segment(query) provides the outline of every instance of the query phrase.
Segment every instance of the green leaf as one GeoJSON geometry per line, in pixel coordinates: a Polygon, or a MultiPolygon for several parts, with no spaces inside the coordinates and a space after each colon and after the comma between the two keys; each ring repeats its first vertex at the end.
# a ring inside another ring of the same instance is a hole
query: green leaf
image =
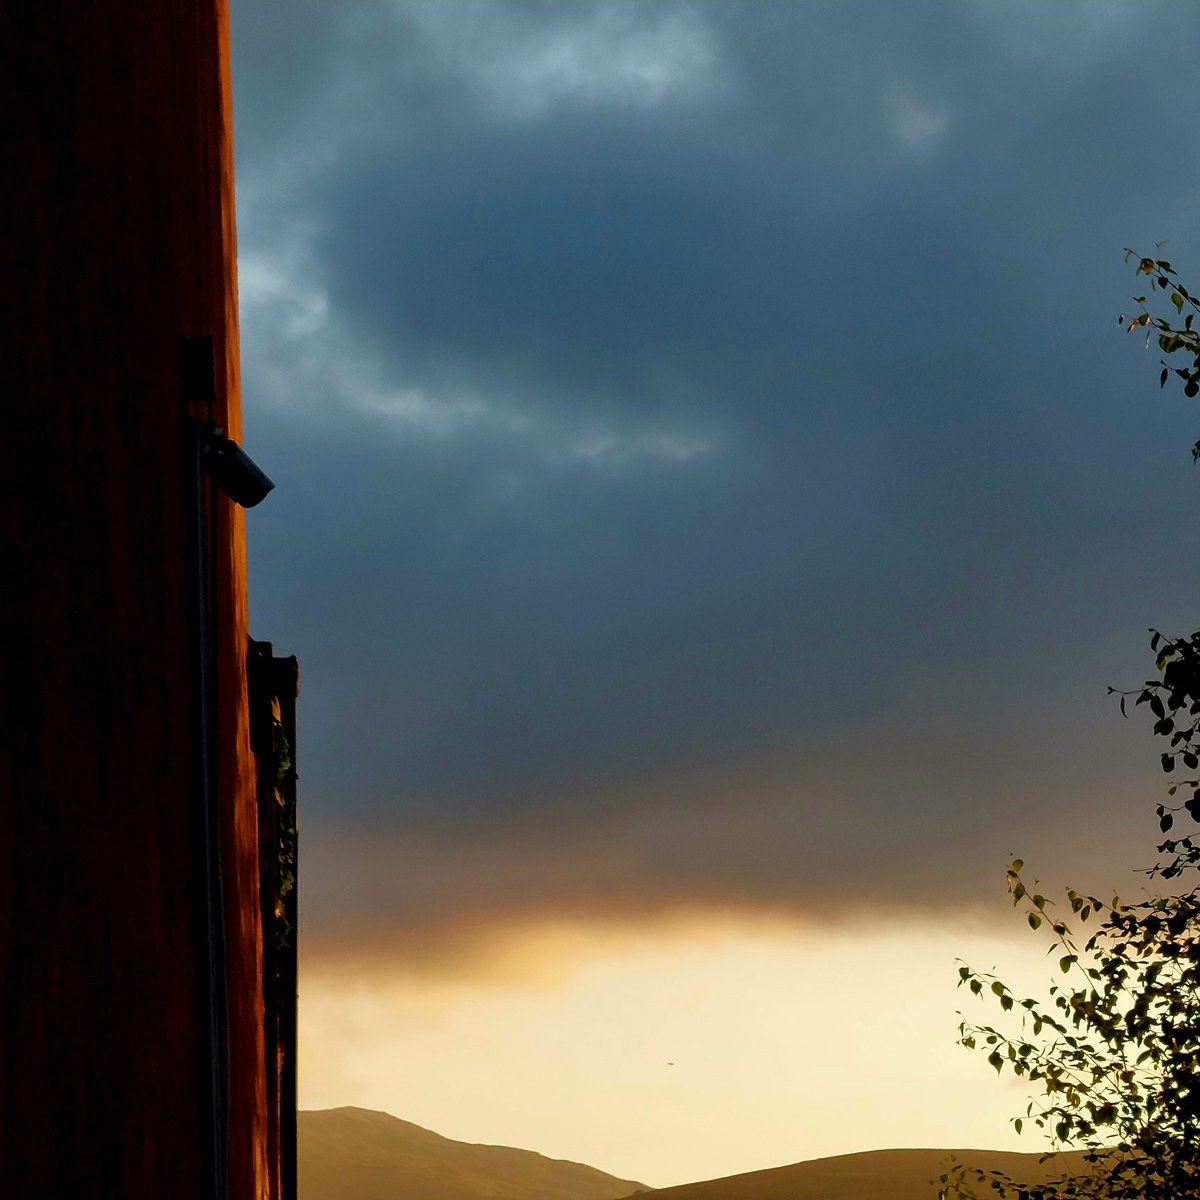
{"type": "Polygon", "coordinates": [[[1172,293],[1171,299],[1177,310],[1181,312],[1184,304],[1184,297],[1177,291],[1172,293]]]}

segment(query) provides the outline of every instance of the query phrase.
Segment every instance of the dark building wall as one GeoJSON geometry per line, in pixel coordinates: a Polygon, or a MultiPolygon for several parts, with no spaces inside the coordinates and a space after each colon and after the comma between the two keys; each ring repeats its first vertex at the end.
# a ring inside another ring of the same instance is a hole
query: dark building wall
{"type": "MultiPolygon", "coordinates": [[[[196,591],[189,521],[195,494],[181,366],[184,337],[212,336],[216,350],[216,421],[239,437],[236,302],[226,11],[223,0],[136,0],[120,4],[40,2],[2,6],[0,96],[7,167],[0,193],[0,480],[0,542],[8,581],[0,586],[0,1051],[0,1196],[211,1197],[214,1153],[205,892],[195,676],[196,591]]],[[[266,1196],[260,920],[253,768],[246,713],[246,617],[242,513],[218,495],[215,505],[216,752],[227,948],[229,1117],[224,1164],[232,1197],[266,1196]]]]}

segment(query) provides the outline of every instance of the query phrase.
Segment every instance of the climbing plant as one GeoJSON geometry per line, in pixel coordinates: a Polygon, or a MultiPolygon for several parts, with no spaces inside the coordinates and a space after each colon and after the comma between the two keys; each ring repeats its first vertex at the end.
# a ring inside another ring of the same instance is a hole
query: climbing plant
{"type": "Polygon", "coordinates": [[[283,724],[277,717],[272,717],[272,782],[275,801],[278,808],[277,827],[278,882],[274,900],[275,934],[277,946],[282,949],[292,945],[295,930],[290,916],[294,911],[294,892],[296,884],[297,841],[295,796],[291,781],[295,778],[290,747],[283,724]]]}

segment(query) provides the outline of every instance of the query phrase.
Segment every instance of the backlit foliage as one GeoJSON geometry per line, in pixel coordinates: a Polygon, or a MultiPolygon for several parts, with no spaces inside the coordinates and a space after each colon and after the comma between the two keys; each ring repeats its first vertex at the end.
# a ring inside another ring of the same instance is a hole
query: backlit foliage
{"type": "MultiPolygon", "coordinates": [[[[1027,1082],[1038,1095],[1012,1124],[1041,1131],[1049,1138],[1050,1179],[1033,1184],[959,1163],[941,1177],[939,1197],[991,1195],[1028,1200],[1121,1200],[1200,1196],[1200,872],[1200,832],[1179,833],[1176,826],[1200,824],[1200,770],[1200,632],[1174,640],[1151,630],[1157,676],[1129,692],[1118,693],[1121,711],[1145,705],[1154,721],[1153,732],[1165,741],[1160,766],[1173,777],[1166,803],[1158,805],[1159,861],[1147,874],[1164,882],[1163,893],[1132,904],[1067,890],[1062,901],[1052,901],[1023,879],[1023,863],[1016,859],[1007,871],[1008,890],[1033,930],[1050,934],[1057,971],[1044,998],[1018,997],[1000,978],[959,966],[959,985],[995,1002],[1008,1018],[1007,1026],[961,1024],[961,1044],[985,1053],[993,1069],[1027,1082]],[[1064,1149],[1084,1150],[1083,1159],[1057,1156],[1064,1149]]],[[[1183,324],[1150,313],[1148,296],[1136,297],[1142,313],[1122,324],[1155,337],[1165,356],[1160,386],[1176,374],[1189,398],[1200,392],[1200,337],[1193,328],[1193,312],[1200,308],[1166,261],[1129,253],[1139,272],[1168,297],[1183,324]]],[[[1200,460],[1200,441],[1192,452],[1200,460]]]]}
{"type": "MultiPolygon", "coordinates": [[[[1137,274],[1148,278],[1151,294],[1134,297],[1141,311],[1132,320],[1121,314],[1117,321],[1129,331],[1144,329],[1147,346],[1152,337],[1157,337],[1157,346],[1171,361],[1163,360],[1159,380],[1162,388],[1173,374],[1183,381],[1184,394],[1190,398],[1200,393],[1200,335],[1194,325],[1195,314],[1200,312],[1200,303],[1177,278],[1170,261],[1140,256],[1128,247],[1125,252],[1126,262],[1137,260],[1137,274]],[[1156,286],[1160,293],[1168,294],[1176,313],[1175,319],[1153,314],[1147,306],[1156,286]]],[[[1200,440],[1192,448],[1193,458],[1200,459],[1200,440]]]]}

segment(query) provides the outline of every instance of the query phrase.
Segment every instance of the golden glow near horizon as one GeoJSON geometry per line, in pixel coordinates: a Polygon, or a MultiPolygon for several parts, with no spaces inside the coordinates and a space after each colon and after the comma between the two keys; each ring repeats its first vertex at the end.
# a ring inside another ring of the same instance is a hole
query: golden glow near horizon
{"type": "Polygon", "coordinates": [[[748,920],[677,922],[657,931],[543,926],[512,939],[502,970],[489,977],[429,980],[377,971],[361,982],[313,968],[301,979],[301,1101],[304,1109],[351,1105],[379,1109],[460,1140],[511,1145],[577,1161],[658,1187],[847,1152],[891,1147],[985,1147],[1039,1151],[1043,1143],[1014,1134],[1008,1121],[1024,1107],[1025,1094],[956,1043],[958,1009],[981,1021],[999,1015],[955,985],[957,956],[1039,993],[1052,968],[1043,943],[1021,933],[1016,916],[1011,937],[962,928],[880,927],[831,933],[748,920]]]}

